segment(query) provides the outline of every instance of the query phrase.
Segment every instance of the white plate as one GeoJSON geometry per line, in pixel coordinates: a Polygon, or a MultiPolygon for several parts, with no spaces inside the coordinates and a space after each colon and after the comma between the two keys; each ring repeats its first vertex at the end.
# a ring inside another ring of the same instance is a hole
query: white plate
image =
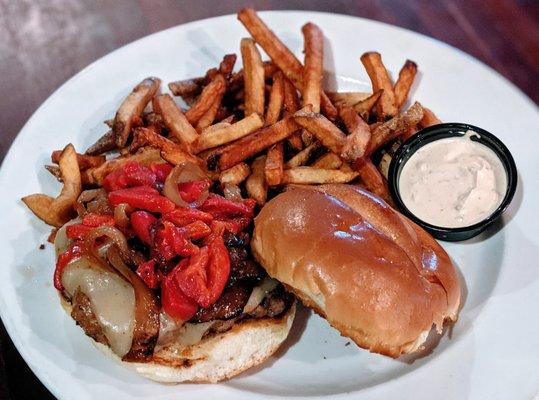
{"type": "Polygon", "coordinates": [[[277,356],[260,367],[223,384],[166,386],[146,381],[104,357],[59,306],[58,296],[52,285],[54,258],[51,246],[39,251],[38,245],[45,242],[49,230],[21,204],[20,197],[34,192],[57,193],[59,186],[43,168],[52,150],[71,142],[82,151],[106,130],[101,121],[110,117],[133,85],[150,74],[162,78],[164,82],[195,76],[218,63],[226,52],[239,52],[239,40],[248,34],[233,15],[191,23],[154,34],[120,49],[87,67],[55,92],[33,116],[15,140],[0,172],[2,223],[0,247],[4,265],[0,269],[0,307],[4,324],[18,349],[37,376],[58,398],[172,398],[244,398],[280,396],[293,397],[326,395],[367,399],[404,398],[490,399],[531,398],[539,392],[539,279],[539,234],[537,219],[539,158],[537,152],[538,108],[511,84],[483,64],[448,46],[418,34],[372,21],[330,14],[301,12],[269,12],[260,14],[299,56],[302,46],[301,25],[310,20],[320,25],[327,37],[327,70],[336,73],[341,90],[370,86],[358,56],[369,49],[380,51],[389,70],[396,73],[407,57],[416,61],[421,72],[412,96],[432,108],[445,121],[467,122],[487,129],[503,140],[514,155],[519,172],[519,186],[512,205],[504,217],[504,228],[463,244],[443,244],[466,279],[464,306],[459,320],[449,336],[445,335],[431,353],[410,363],[370,354],[350,344],[319,318],[304,310],[300,311],[291,337],[277,356]]]}

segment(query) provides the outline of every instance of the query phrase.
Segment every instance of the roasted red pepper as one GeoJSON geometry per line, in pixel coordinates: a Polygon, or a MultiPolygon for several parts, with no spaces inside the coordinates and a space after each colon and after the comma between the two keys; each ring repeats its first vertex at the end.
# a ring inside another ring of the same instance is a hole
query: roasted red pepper
{"type": "Polygon", "coordinates": [[[198,247],[188,240],[184,231],[177,227],[169,221],[164,221],[160,227],[156,229],[154,241],[154,248],[158,256],[165,262],[170,260],[177,255],[184,257],[190,256],[198,252],[198,247]]]}
{"type": "Polygon", "coordinates": [[[79,241],[74,241],[68,249],[59,255],[56,264],[54,275],[54,286],[58,291],[63,291],[64,289],[62,282],[62,273],[65,267],[72,261],[77,258],[81,257],[83,254],[83,244],[79,241]]]}
{"type": "Polygon", "coordinates": [[[197,240],[205,237],[211,234],[212,230],[208,225],[201,221],[197,220],[183,227],[183,229],[188,237],[192,240],[197,240]]]}
{"type": "Polygon", "coordinates": [[[70,239],[82,239],[93,229],[100,226],[115,226],[115,221],[113,215],[103,214],[88,213],[82,219],[81,223],[77,224],[68,225],[66,228],[66,236],[70,239]]]}
{"type": "Polygon", "coordinates": [[[111,205],[115,206],[122,203],[126,203],[136,209],[141,209],[152,212],[166,213],[175,210],[175,204],[167,198],[161,195],[156,189],[145,186],[138,186],[140,187],[135,187],[117,190],[113,191],[108,194],[108,198],[111,205]]]}
{"type": "Polygon", "coordinates": [[[256,204],[256,201],[252,199],[246,199],[239,202],[228,200],[221,196],[211,193],[199,209],[210,214],[215,218],[220,219],[228,219],[236,217],[245,217],[252,218],[254,215],[254,208],[256,204]]]}
{"type": "Polygon", "coordinates": [[[163,219],[171,222],[178,226],[183,226],[187,225],[196,221],[201,221],[207,224],[211,223],[213,219],[212,215],[199,210],[194,208],[177,207],[174,211],[167,213],[163,215],[163,219]]]}
{"type": "Polygon", "coordinates": [[[193,203],[201,197],[202,193],[208,191],[211,184],[210,180],[201,180],[199,181],[193,181],[181,183],[178,186],[178,188],[181,198],[188,203],[193,203]]]}
{"type": "Polygon", "coordinates": [[[112,191],[122,189],[129,187],[142,186],[153,186],[155,183],[157,178],[155,173],[151,169],[136,162],[131,161],[126,163],[106,176],[103,182],[103,187],[108,191],[112,191]]]}
{"type": "Polygon", "coordinates": [[[181,269],[186,264],[181,262],[180,262],[177,267],[164,278],[161,287],[161,300],[164,311],[170,316],[176,319],[186,321],[192,318],[199,308],[195,301],[184,294],[180,288],[177,281],[176,276],[177,271],[181,269]]]}
{"type": "Polygon", "coordinates": [[[158,164],[151,164],[149,167],[151,170],[156,176],[157,181],[163,183],[166,179],[174,167],[170,164],[166,163],[160,163],[158,164]]]}
{"type": "Polygon", "coordinates": [[[175,275],[179,286],[185,294],[197,302],[201,307],[206,308],[210,306],[218,300],[227,282],[230,271],[230,260],[228,251],[225,246],[222,237],[218,236],[208,245],[200,249],[199,253],[189,259],[189,265],[184,269],[177,271],[175,275]]]}
{"type": "Polygon", "coordinates": [[[151,228],[153,224],[157,221],[157,218],[150,213],[145,211],[136,211],[131,214],[130,219],[131,225],[137,237],[147,244],[152,245],[151,228]]]}
{"type": "Polygon", "coordinates": [[[161,283],[162,275],[160,271],[156,269],[156,264],[155,260],[150,260],[146,262],[139,265],[136,272],[146,285],[151,289],[157,289],[161,283]]]}

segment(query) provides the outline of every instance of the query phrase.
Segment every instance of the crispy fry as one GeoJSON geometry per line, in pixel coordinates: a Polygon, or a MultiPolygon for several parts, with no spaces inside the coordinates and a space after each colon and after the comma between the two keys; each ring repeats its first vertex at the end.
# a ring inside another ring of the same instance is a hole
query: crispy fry
{"type": "Polygon", "coordinates": [[[381,95],[381,97],[376,106],[376,112],[379,120],[384,121],[396,115],[398,111],[396,104],[395,96],[390,77],[382,61],[380,53],[374,52],[366,52],[361,56],[361,60],[370,78],[372,84],[373,92],[383,89],[384,91],[381,95]]]}
{"type": "Polygon", "coordinates": [[[294,118],[297,124],[304,128],[314,135],[322,144],[325,147],[337,154],[340,154],[345,141],[346,135],[335,125],[325,117],[319,113],[307,112],[302,110],[294,113],[294,118]]]}
{"type": "MultiPolygon", "coordinates": [[[[78,164],[80,170],[84,170],[89,168],[96,167],[102,164],[106,161],[106,156],[92,156],[84,154],[77,154],[77,158],[78,164]]],[[[51,161],[56,164],[59,164],[60,158],[64,150],[57,150],[52,152],[51,157],[51,161]]]]}
{"type": "Polygon", "coordinates": [[[251,172],[249,166],[245,163],[242,162],[226,170],[222,171],[219,177],[220,184],[229,184],[238,185],[245,180],[249,176],[251,172]]]}
{"type": "Polygon", "coordinates": [[[326,169],[336,169],[340,168],[343,164],[343,162],[339,156],[334,153],[330,152],[325,154],[319,158],[311,165],[313,168],[326,169]]]}
{"type": "Polygon", "coordinates": [[[114,150],[116,147],[115,135],[113,131],[109,130],[93,144],[86,150],[85,154],[93,156],[98,155],[114,150]]]}
{"type": "Polygon", "coordinates": [[[135,130],[133,142],[131,146],[131,151],[144,146],[151,146],[160,149],[162,158],[172,164],[177,165],[187,162],[191,162],[197,164],[203,165],[202,160],[188,152],[185,147],[174,142],[158,134],[151,129],[142,127],[135,130]]]}
{"type": "Polygon", "coordinates": [[[402,134],[401,139],[403,142],[414,135],[419,131],[419,129],[418,125],[412,125],[402,134]]]}
{"type": "Polygon", "coordinates": [[[224,90],[226,86],[226,82],[224,78],[221,74],[216,74],[208,85],[204,87],[201,93],[196,102],[185,114],[188,121],[192,124],[196,124],[214,103],[214,99],[224,90]]]}
{"type": "MultiPolygon", "coordinates": [[[[298,93],[296,89],[290,80],[285,77],[283,79],[284,100],[283,103],[283,115],[285,116],[290,115],[294,113],[299,110],[300,106],[299,100],[298,93]]],[[[303,148],[303,142],[301,136],[301,130],[293,133],[287,140],[290,145],[294,150],[298,151],[303,148]]]]}
{"type": "Polygon", "coordinates": [[[284,88],[283,75],[281,71],[278,71],[273,77],[273,84],[270,92],[267,110],[266,112],[265,125],[271,125],[275,123],[279,120],[283,106],[284,100],[284,88]]]}
{"type": "Polygon", "coordinates": [[[237,201],[241,201],[242,199],[242,195],[240,187],[236,185],[228,183],[224,183],[222,188],[224,197],[229,200],[237,201]]]}
{"type": "Polygon", "coordinates": [[[121,104],[115,116],[112,130],[113,130],[117,147],[122,148],[128,140],[131,130],[134,117],[140,117],[144,109],[158,90],[161,83],[160,79],[153,77],[145,79],[137,85],[121,104]]]}
{"type": "Polygon", "coordinates": [[[327,92],[327,95],[332,102],[337,107],[344,104],[345,105],[352,106],[361,101],[373,95],[372,93],[364,92],[327,92]]]}
{"type": "Polygon", "coordinates": [[[148,147],[141,147],[136,153],[108,160],[103,164],[98,167],[89,169],[82,172],[82,180],[84,185],[97,186],[101,186],[104,178],[111,172],[128,162],[134,161],[144,165],[155,163],[161,163],[165,162],[161,156],[159,149],[148,147]]]}
{"type": "Polygon", "coordinates": [[[245,106],[245,115],[249,115],[255,113],[262,115],[264,114],[264,95],[265,83],[263,66],[260,54],[253,40],[248,38],[243,38],[240,45],[244,69],[245,106]]]}
{"type": "Polygon", "coordinates": [[[44,165],[45,169],[50,173],[60,182],[62,182],[61,170],[60,169],[58,165],[44,165]]]}
{"type": "Polygon", "coordinates": [[[373,164],[368,157],[357,160],[354,166],[359,175],[363,186],[369,191],[380,197],[388,203],[388,204],[393,205],[392,199],[387,188],[387,183],[374,164],[373,164]]]}
{"type": "Polygon", "coordinates": [[[280,184],[282,180],[283,176],[284,164],[283,143],[279,142],[272,146],[268,151],[265,166],[265,175],[266,183],[270,186],[275,186],[280,184]]]}
{"type": "Polygon", "coordinates": [[[442,122],[430,109],[423,107],[423,116],[420,122],[421,127],[425,128],[434,125],[441,124],[442,122]]]}
{"type": "Polygon", "coordinates": [[[410,108],[403,113],[380,125],[373,130],[371,128],[371,141],[369,142],[369,146],[365,154],[368,156],[384,145],[406,132],[409,127],[417,124],[423,117],[423,108],[420,103],[415,102],[410,108]]]}
{"type": "Polygon", "coordinates": [[[339,107],[339,114],[349,133],[345,140],[340,156],[347,161],[353,161],[363,156],[369,144],[371,134],[369,126],[356,112],[353,108],[345,105],[339,107]]]}
{"type": "Polygon", "coordinates": [[[232,73],[235,63],[237,59],[237,55],[232,53],[233,54],[226,54],[221,62],[219,66],[219,71],[224,77],[228,79],[232,73]]]}
{"type": "Polygon", "coordinates": [[[58,197],[54,198],[44,194],[35,194],[23,197],[22,200],[35,215],[46,223],[53,226],[57,227],[61,226],[71,219],[73,212],[73,207],[82,190],[81,175],[77,161],[77,154],[72,144],[67,144],[59,158],[59,166],[63,183],[63,187],[58,197]]]}
{"type": "Polygon", "coordinates": [[[196,126],[197,131],[201,131],[209,126],[214,122],[221,107],[221,102],[226,90],[226,87],[223,87],[221,91],[216,96],[213,103],[210,107],[197,123],[196,126]]]}
{"type": "Polygon", "coordinates": [[[213,132],[217,131],[223,128],[231,126],[231,123],[227,121],[222,121],[212,125],[206,128],[202,131],[201,135],[209,134],[213,132]]]}
{"type": "Polygon", "coordinates": [[[170,95],[166,94],[155,96],[152,102],[154,111],[161,115],[164,123],[168,129],[171,135],[178,139],[180,143],[190,144],[198,138],[198,133],[189,122],[183,113],[176,104],[170,95]]]}
{"type": "MultiPolygon", "coordinates": [[[[245,70],[241,69],[237,72],[232,74],[228,83],[229,90],[234,91],[239,89],[239,88],[244,86],[244,71],[245,70]]],[[[277,66],[271,61],[264,61],[263,64],[265,81],[270,78],[279,70],[277,66]]]]}
{"type": "Polygon", "coordinates": [[[379,90],[374,93],[368,97],[354,104],[353,106],[356,112],[366,121],[368,121],[370,113],[373,108],[377,103],[383,93],[383,90],[379,90]]]}
{"type": "Polygon", "coordinates": [[[214,130],[209,133],[204,132],[204,133],[200,135],[194,147],[195,149],[195,153],[210,148],[225,144],[241,138],[250,134],[263,126],[264,122],[260,115],[254,113],[235,123],[217,130],[214,130]]]}
{"type": "MultiPolygon", "coordinates": [[[[298,90],[302,90],[303,68],[301,63],[295,56],[266,25],[258,16],[254,10],[249,8],[244,8],[238,14],[238,18],[249,32],[253,38],[263,49],[272,60],[295,86],[298,90]]],[[[329,99],[323,91],[321,94],[321,107],[322,111],[330,120],[334,120],[337,116],[337,111],[329,99]]]]}
{"type": "Polygon", "coordinates": [[[168,84],[169,91],[170,90],[174,96],[188,97],[195,96],[199,94],[201,90],[201,85],[203,84],[204,78],[196,78],[192,79],[181,80],[172,82],[168,84]]]}
{"type": "Polygon", "coordinates": [[[245,186],[249,197],[255,199],[260,206],[264,205],[266,201],[267,197],[267,186],[265,178],[265,172],[266,156],[264,155],[255,159],[251,165],[251,169],[252,173],[247,179],[245,186]]]}
{"type": "Polygon", "coordinates": [[[313,184],[336,183],[346,183],[355,179],[358,175],[356,171],[348,172],[334,169],[330,170],[310,167],[301,166],[290,169],[284,171],[283,183],[288,184],[313,184]]]}
{"type": "Polygon", "coordinates": [[[293,118],[289,116],[270,126],[261,129],[225,147],[220,155],[218,164],[221,170],[226,169],[254,155],[276,143],[285,139],[300,127],[295,122],[293,118]]]}
{"type": "Polygon", "coordinates": [[[399,76],[394,86],[395,99],[396,103],[397,109],[401,108],[405,102],[407,98],[417,72],[417,66],[415,62],[408,60],[407,59],[405,63],[399,72],[399,76]]]}
{"type": "Polygon", "coordinates": [[[384,152],[378,166],[378,169],[383,177],[387,180],[388,179],[389,171],[389,166],[391,162],[392,158],[390,154],[384,152]]]}
{"type": "Polygon", "coordinates": [[[302,32],[304,36],[304,50],[305,56],[304,60],[302,98],[302,105],[312,104],[314,112],[320,112],[320,98],[322,89],[323,69],[323,34],[319,27],[312,23],[307,23],[302,28],[302,32]]]}
{"type": "Polygon", "coordinates": [[[311,157],[314,152],[321,147],[320,142],[314,142],[299,152],[286,163],[286,168],[292,168],[300,166],[306,164],[311,157]]]}

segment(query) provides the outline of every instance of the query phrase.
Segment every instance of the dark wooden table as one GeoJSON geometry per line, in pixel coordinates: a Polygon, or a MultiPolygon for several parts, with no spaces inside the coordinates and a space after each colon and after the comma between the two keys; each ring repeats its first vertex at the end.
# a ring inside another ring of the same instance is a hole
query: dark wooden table
{"type": "MultiPolygon", "coordinates": [[[[535,101],[539,103],[539,0],[441,0],[437,1],[417,0],[295,0],[238,1],[108,0],[85,1],[81,0],[0,0],[0,161],[4,157],[10,145],[22,126],[35,110],[59,85],[88,64],[122,45],[149,34],[172,26],[199,19],[237,12],[241,7],[252,6],[258,9],[299,9],[325,11],[360,16],[404,27],[442,40],[476,57],[492,67],[513,82],[535,101]]],[[[36,378],[19,355],[0,322],[0,399],[47,399],[53,397],[36,378]]]]}

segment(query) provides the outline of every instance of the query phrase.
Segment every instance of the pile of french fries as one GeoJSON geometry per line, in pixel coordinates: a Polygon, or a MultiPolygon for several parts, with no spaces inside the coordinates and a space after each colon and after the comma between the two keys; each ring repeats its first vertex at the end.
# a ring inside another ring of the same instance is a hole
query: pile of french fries
{"type": "MultiPolygon", "coordinates": [[[[134,161],[144,164],[167,162],[177,165],[192,161],[206,168],[210,177],[230,193],[246,195],[263,206],[273,189],[292,184],[357,183],[391,203],[385,177],[392,144],[408,138],[420,129],[440,122],[433,113],[417,102],[404,109],[417,69],[415,62],[406,61],[394,85],[379,53],[368,52],[359,57],[372,83],[372,93],[348,92],[344,93],[328,92],[322,87],[324,46],[322,30],[312,22],[303,25],[304,49],[303,64],[264,23],[252,9],[243,9],[237,16],[252,37],[240,40],[240,52],[243,68],[234,73],[236,54],[225,55],[220,65],[207,71],[203,76],[169,83],[168,87],[173,96],[179,96],[188,107],[184,110],[170,94],[160,94],[161,80],[153,77],[146,78],[136,86],[120,105],[113,120],[105,121],[111,129],[83,154],[76,154],[71,147],[52,153],[53,165],[46,168],[76,192],[68,191],[71,197],[83,188],[100,186],[106,175],[123,163],[134,161]],[[69,169],[61,164],[69,161],[77,163],[78,174],[65,174],[69,169]],[[370,157],[375,154],[383,158],[378,167],[373,164],[370,157]],[[269,57],[269,61],[263,61],[259,46],[269,57]]],[[[38,216],[56,226],[65,221],[65,207],[57,206],[63,214],[53,218],[35,210],[63,202],[48,197],[45,204],[37,205],[35,197],[29,196],[25,200],[38,216]]]]}

